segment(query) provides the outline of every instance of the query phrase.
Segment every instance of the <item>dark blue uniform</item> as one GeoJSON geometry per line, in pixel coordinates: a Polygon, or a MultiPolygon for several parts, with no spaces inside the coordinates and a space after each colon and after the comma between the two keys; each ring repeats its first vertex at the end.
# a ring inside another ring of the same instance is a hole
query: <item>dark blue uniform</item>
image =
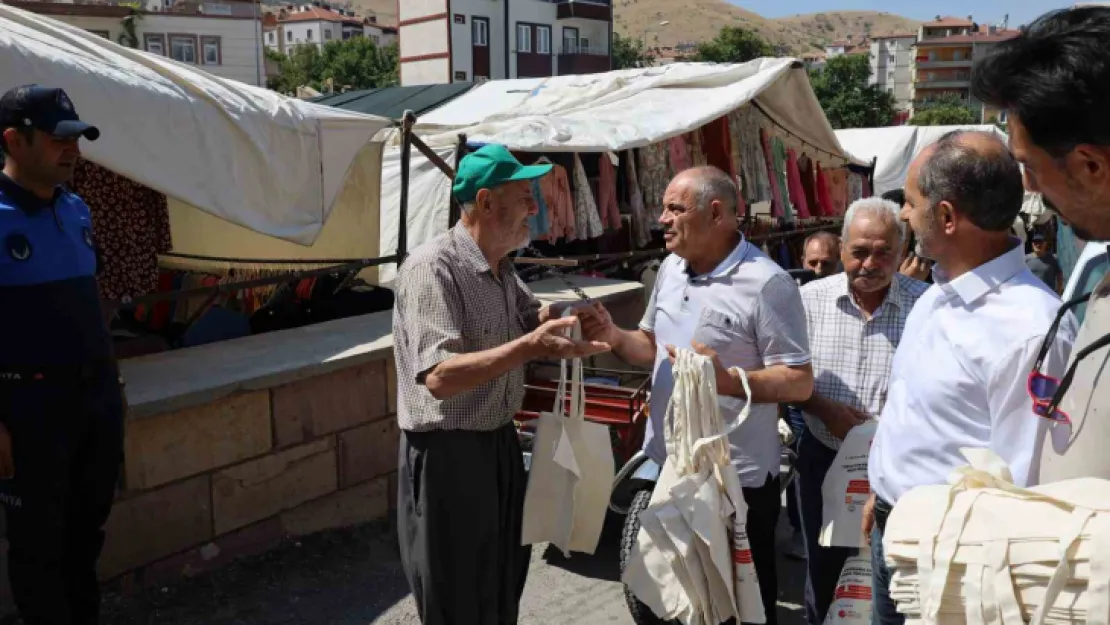
{"type": "Polygon", "coordinates": [[[12,434],[15,478],[0,482],[0,499],[7,511],[10,577],[15,600],[26,625],[96,624],[100,606],[95,566],[103,543],[102,527],[110,511],[122,456],[123,401],[109,333],[101,309],[95,275],[98,263],[89,208],[78,196],[59,187],[50,201],[41,200],[0,173],[0,419],[12,434]]]}

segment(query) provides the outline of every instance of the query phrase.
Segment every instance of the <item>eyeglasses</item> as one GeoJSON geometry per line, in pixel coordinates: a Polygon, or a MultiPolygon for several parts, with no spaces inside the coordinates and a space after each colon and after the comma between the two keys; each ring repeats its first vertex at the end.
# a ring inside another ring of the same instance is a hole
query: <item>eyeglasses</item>
{"type": "Polygon", "coordinates": [[[1069,388],[1078,364],[1090,354],[1110,344],[1110,334],[1098,339],[1075,354],[1062,380],[1043,374],[1040,370],[1054,341],[1056,333],[1063,318],[1069,311],[1089,300],[1092,294],[1088,293],[1067,302],[1060,308],[1043,342],[1032,371],[1029,376],[1027,390],[1033,402],[1033,412],[1038,416],[1062,423],[1071,423],[1070,416],[1058,408],[1069,388]]]}

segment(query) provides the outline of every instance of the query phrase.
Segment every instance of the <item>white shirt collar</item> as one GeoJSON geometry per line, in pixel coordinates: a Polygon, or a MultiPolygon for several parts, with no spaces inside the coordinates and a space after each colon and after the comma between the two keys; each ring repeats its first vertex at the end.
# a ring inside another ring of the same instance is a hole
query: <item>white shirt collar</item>
{"type": "MultiPolygon", "coordinates": [[[[719,265],[708,273],[696,277],[715,278],[720,278],[732,272],[734,268],[743,261],[747,254],[747,248],[748,242],[741,231],[739,243],[719,265]]],[[[694,278],[690,273],[686,259],[680,257],[679,267],[683,273],[694,278]]]]}
{"type": "Polygon", "coordinates": [[[958,296],[965,305],[971,305],[986,294],[1026,269],[1024,250],[1019,239],[1011,238],[1012,247],[1009,251],[961,275],[949,282],[940,266],[934,268],[934,282],[945,294],[958,296]]]}

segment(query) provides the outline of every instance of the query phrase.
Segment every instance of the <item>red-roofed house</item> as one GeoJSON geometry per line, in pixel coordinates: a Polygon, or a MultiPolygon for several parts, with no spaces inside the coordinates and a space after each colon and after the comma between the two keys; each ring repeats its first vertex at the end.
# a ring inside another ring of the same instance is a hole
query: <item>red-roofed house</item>
{"type": "Polygon", "coordinates": [[[264,42],[267,48],[287,54],[297,46],[311,44],[320,47],[333,40],[339,41],[366,36],[379,45],[389,45],[397,40],[396,28],[378,24],[375,17],[359,17],[349,10],[332,8],[319,2],[308,4],[283,6],[269,28],[265,28],[264,42]]]}
{"type": "Polygon", "coordinates": [[[976,60],[983,57],[994,44],[1017,35],[1018,31],[977,24],[971,20],[971,16],[966,20],[950,17],[941,18],[922,25],[920,30],[921,36],[915,47],[913,86],[913,110],[921,110],[945,96],[955,95],[981,116],[983,111],[982,103],[973,99],[970,92],[972,68],[976,60]]]}

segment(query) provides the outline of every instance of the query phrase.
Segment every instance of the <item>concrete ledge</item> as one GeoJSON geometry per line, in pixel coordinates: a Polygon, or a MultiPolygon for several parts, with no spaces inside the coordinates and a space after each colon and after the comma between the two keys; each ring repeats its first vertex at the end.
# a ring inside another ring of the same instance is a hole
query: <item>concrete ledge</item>
{"type": "MultiPolygon", "coordinates": [[[[130,419],[134,420],[205,404],[241,391],[265,389],[387,358],[392,355],[392,310],[192,348],[178,350],[121,361],[121,371],[125,380],[130,419]]],[[[571,275],[571,280],[595,300],[607,303],[642,295],[643,287],[641,283],[571,275]]],[[[577,296],[557,277],[529,284],[539,301],[546,303],[576,300],[577,296]]]]}

